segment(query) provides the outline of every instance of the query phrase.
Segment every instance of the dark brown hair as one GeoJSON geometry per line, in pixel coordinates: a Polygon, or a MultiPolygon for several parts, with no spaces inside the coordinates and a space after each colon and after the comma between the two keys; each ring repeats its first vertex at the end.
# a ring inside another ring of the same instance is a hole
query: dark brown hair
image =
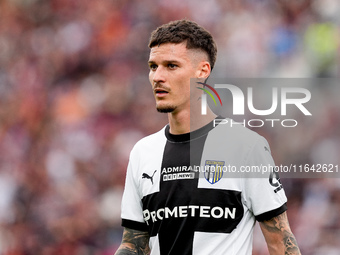
{"type": "Polygon", "coordinates": [[[211,69],[213,69],[216,59],[217,52],[217,48],[213,38],[209,32],[200,26],[196,23],[190,20],[182,19],[183,20],[172,21],[159,27],[151,33],[149,44],[149,48],[160,45],[164,43],[173,43],[177,44],[186,41],[186,49],[200,49],[207,53],[209,62],[211,66],[211,69]]]}

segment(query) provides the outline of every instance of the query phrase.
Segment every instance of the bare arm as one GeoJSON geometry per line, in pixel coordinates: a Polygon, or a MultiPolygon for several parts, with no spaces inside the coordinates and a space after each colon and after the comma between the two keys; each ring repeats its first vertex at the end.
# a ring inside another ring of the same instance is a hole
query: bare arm
{"type": "Polygon", "coordinates": [[[145,232],[124,228],[123,237],[122,243],[116,252],[115,255],[146,255],[150,254],[149,241],[149,236],[148,232],[145,232]]]}
{"type": "Polygon", "coordinates": [[[260,222],[260,226],[266,241],[270,255],[301,255],[300,251],[297,244],[296,240],[289,226],[286,212],[285,212],[267,221],[260,222]]]}

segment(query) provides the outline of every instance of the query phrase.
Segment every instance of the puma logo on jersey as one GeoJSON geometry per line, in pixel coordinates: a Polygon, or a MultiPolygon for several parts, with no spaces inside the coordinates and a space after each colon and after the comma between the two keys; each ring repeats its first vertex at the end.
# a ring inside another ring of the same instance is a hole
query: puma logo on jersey
{"type": "Polygon", "coordinates": [[[151,175],[153,176],[149,176],[147,173],[143,173],[142,176],[143,180],[145,177],[146,179],[150,179],[150,180],[153,186],[153,177],[157,170],[155,170],[153,174],[151,175]]]}

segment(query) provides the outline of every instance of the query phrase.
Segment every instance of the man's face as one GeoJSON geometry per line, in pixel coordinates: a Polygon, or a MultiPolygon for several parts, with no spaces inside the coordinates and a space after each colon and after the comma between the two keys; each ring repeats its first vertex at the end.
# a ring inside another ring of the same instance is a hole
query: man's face
{"type": "Polygon", "coordinates": [[[149,76],[150,84],[151,82],[156,102],[156,107],[159,112],[177,112],[190,107],[190,78],[197,77],[198,69],[199,69],[198,64],[197,57],[195,57],[193,50],[188,50],[185,43],[176,44],[170,43],[166,43],[152,48],[151,49],[149,60],[149,65],[150,69],[149,76]]]}

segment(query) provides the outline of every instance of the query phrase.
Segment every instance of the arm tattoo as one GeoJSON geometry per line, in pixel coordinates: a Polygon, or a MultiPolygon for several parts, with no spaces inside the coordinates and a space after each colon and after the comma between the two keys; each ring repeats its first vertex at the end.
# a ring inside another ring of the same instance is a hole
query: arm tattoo
{"type": "Polygon", "coordinates": [[[116,255],[146,255],[150,254],[149,241],[149,236],[148,232],[144,232],[125,228],[124,230],[122,243],[119,248],[115,254],[116,255]]]}
{"type": "Polygon", "coordinates": [[[290,229],[286,213],[283,213],[267,221],[264,221],[262,225],[268,232],[272,233],[276,233],[280,234],[281,232],[282,239],[284,246],[285,255],[299,255],[301,254],[296,240],[293,234],[290,229]]]}

